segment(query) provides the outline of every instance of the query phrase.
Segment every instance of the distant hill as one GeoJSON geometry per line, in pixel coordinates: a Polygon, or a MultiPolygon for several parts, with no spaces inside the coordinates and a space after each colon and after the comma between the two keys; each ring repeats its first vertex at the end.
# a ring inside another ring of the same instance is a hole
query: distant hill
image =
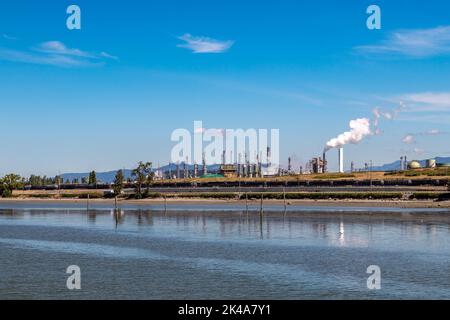
{"type": "MultiPolygon", "coordinates": [[[[109,183],[113,182],[116,174],[117,170],[113,170],[115,171],[100,172],[96,172],[96,176],[98,181],[100,182],[109,183]]],[[[63,181],[70,180],[68,181],[73,181],[74,179],[78,179],[79,183],[83,177],[88,177],[89,173],[87,172],[85,173],[65,173],[61,175],[63,179],[63,181]]],[[[129,169],[123,169],[122,168],[125,179],[127,179],[132,176],[131,175],[131,170],[129,169]]]]}
{"type": "MultiPolygon", "coordinates": [[[[375,171],[391,171],[400,170],[400,160],[397,160],[397,161],[379,166],[374,166],[373,169],[375,171]]],[[[435,158],[437,163],[450,163],[450,157],[437,157],[435,158]]],[[[423,160],[419,160],[420,164],[425,167],[427,158],[423,160]]],[[[408,159],[408,162],[412,160],[416,160],[414,159],[408,159]]]]}
{"type": "MultiPolygon", "coordinates": [[[[101,172],[96,172],[96,177],[99,182],[108,183],[113,183],[117,170],[113,171],[101,172]]],[[[88,177],[90,172],[85,172],[83,173],[65,173],[61,175],[64,181],[68,180],[73,182],[73,179],[78,179],[80,182],[83,177],[88,177]]],[[[174,175],[176,172],[176,164],[170,163],[172,164],[160,167],[161,171],[166,172],[171,171],[174,175]]],[[[218,171],[220,165],[208,165],[207,169],[209,173],[218,171]]],[[[131,178],[132,169],[122,169],[125,179],[131,178]]],[[[187,165],[188,170],[192,171],[194,169],[194,165],[187,165]]],[[[184,163],[180,163],[180,171],[184,171],[184,163]]],[[[159,168],[153,168],[154,173],[159,168]]],[[[199,170],[201,171],[202,166],[199,164],[199,170]]]]}

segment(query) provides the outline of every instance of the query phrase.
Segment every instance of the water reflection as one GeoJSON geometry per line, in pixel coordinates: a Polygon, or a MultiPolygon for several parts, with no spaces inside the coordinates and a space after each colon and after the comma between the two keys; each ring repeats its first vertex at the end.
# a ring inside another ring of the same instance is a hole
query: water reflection
{"type": "MultiPolygon", "coordinates": [[[[339,212],[333,211],[271,212],[267,210],[261,215],[258,210],[214,211],[175,210],[165,211],[142,208],[122,209],[14,209],[0,210],[0,272],[4,279],[17,279],[23,282],[15,292],[19,298],[31,292],[39,297],[57,295],[58,290],[46,290],[54,281],[52,272],[40,273],[43,268],[58,273],[70,264],[82,264],[89,279],[79,297],[107,297],[170,298],[196,297],[201,298],[323,298],[332,297],[375,298],[365,287],[365,271],[368,265],[376,264],[388,270],[385,290],[375,294],[385,298],[400,297],[450,297],[450,280],[447,273],[450,262],[450,215],[424,212],[339,212]],[[21,262],[20,277],[14,267],[21,262]],[[22,261],[40,261],[38,266],[22,261]],[[37,283],[35,288],[26,287],[30,283],[37,283]]],[[[0,278],[0,299],[5,291],[1,289],[5,282],[0,278]]],[[[8,291],[8,298],[15,293],[8,291]]]]}
{"type": "MultiPolygon", "coordinates": [[[[410,230],[414,230],[414,236],[419,236],[424,232],[428,234],[432,234],[436,232],[436,227],[432,222],[429,228],[424,230],[421,222],[413,221],[401,221],[371,218],[369,222],[362,219],[351,216],[332,217],[328,216],[308,216],[288,217],[281,219],[271,216],[250,215],[249,217],[244,219],[234,216],[213,216],[202,216],[201,233],[206,234],[210,231],[214,231],[217,225],[219,229],[220,238],[226,238],[234,234],[241,236],[246,236],[259,234],[259,239],[264,240],[268,240],[282,236],[289,239],[297,238],[302,236],[302,234],[313,234],[315,238],[326,240],[329,238],[338,240],[340,245],[345,245],[347,240],[347,224],[357,229],[357,234],[362,234],[366,237],[365,242],[373,240],[373,235],[374,225],[379,232],[389,228],[400,226],[404,226],[411,237],[410,230]],[[207,220],[212,223],[210,230],[208,229],[207,220]],[[365,231],[359,229],[361,225],[365,227],[365,231]]],[[[192,217],[189,215],[183,215],[183,217],[166,217],[170,221],[175,220],[177,227],[182,225],[185,230],[197,231],[197,225],[192,221],[197,221],[198,217],[192,217]]],[[[357,237],[353,234],[351,234],[355,241],[357,237]]],[[[446,224],[449,224],[448,219],[446,224]]]]}
{"type": "Polygon", "coordinates": [[[339,224],[339,242],[341,246],[345,245],[345,230],[344,223],[341,217],[341,220],[339,224]]]}
{"type": "Polygon", "coordinates": [[[88,220],[91,224],[95,224],[96,220],[96,216],[97,216],[96,212],[93,210],[87,210],[87,216],[88,220]]]}
{"type": "Polygon", "coordinates": [[[118,209],[106,210],[40,210],[24,210],[4,209],[0,210],[0,218],[13,217],[17,219],[45,218],[52,219],[52,215],[56,215],[54,222],[76,222],[78,217],[85,216],[89,224],[104,228],[108,224],[104,213],[108,213],[112,220],[114,229],[120,230],[123,226],[126,230],[134,225],[140,227],[161,227],[172,225],[185,232],[194,232],[205,237],[213,233],[224,239],[234,235],[249,237],[257,235],[259,240],[269,240],[282,237],[288,239],[300,238],[309,235],[316,239],[327,240],[331,243],[335,240],[337,245],[344,246],[349,242],[361,245],[373,241],[379,233],[394,227],[398,230],[400,236],[410,239],[425,236],[430,240],[436,241],[443,230],[450,232],[450,215],[444,214],[403,213],[367,214],[341,213],[337,216],[331,213],[303,212],[281,214],[239,211],[235,212],[198,212],[170,211],[164,212],[140,209],[134,210],[118,209]]]}

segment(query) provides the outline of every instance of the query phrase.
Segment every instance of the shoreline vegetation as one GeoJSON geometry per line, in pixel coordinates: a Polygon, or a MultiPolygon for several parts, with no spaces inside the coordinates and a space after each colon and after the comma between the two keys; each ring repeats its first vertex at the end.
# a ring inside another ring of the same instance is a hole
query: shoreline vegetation
{"type": "Polygon", "coordinates": [[[27,179],[12,173],[0,179],[0,202],[11,201],[46,201],[50,202],[63,201],[81,202],[86,201],[122,203],[206,203],[210,204],[221,203],[255,203],[293,205],[310,205],[351,206],[356,204],[368,206],[450,207],[450,187],[449,172],[438,168],[430,169],[411,170],[399,172],[359,172],[347,173],[295,174],[277,177],[251,178],[194,178],[161,180],[155,178],[151,162],[141,162],[132,170],[131,177],[125,178],[122,170],[117,170],[113,183],[103,183],[97,180],[96,172],[92,171],[80,181],[77,179],[64,181],[60,175],[51,178],[32,175],[27,179]],[[300,187],[311,188],[307,190],[286,190],[286,187],[300,187]],[[328,188],[320,190],[319,185],[328,188]],[[339,187],[342,191],[332,188],[339,187]],[[260,190],[250,190],[256,187],[260,190]]]}
{"type": "MultiPolygon", "coordinates": [[[[131,204],[161,204],[165,203],[186,204],[244,204],[260,204],[262,195],[264,205],[279,205],[330,206],[371,206],[416,208],[450,208],[450,192],[391,192],[375,191],[373,192],[255,192],[242,193],[236,192],[215,192],[163,193],[146,193],[141,199],[136,199],[134,194],[123,194],[117,197],[118,203],[131,204]]],[[[69,192],[63,190],[50,192],[36,191],[15,191],[11,198],[0,198],[0,202],[29,202],[84,203],[88,201],[95,203],[115,203],[115,197],[104,192],[91,190],[85,191],[69,192]]]]}

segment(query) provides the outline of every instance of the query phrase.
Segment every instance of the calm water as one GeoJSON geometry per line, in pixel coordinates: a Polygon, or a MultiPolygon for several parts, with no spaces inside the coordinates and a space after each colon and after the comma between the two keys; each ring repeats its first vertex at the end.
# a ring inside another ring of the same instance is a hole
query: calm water
{"type": "Polygon", "coordinates": [[[249,214],[238,205],[209,206],[171,205],[166,213],[161,206],[126,206],[116,213],[105,205],[98,205],[88,209],[78,204],[0,204],[0,299],[204,299],[348,299],[437,298],[450,299],[450,211],[425,209],[313,208],[290,207],[286,214],[281,207],[267,207],[262,220],[255,207],[251,207],[249,214]],[[366,269],[369,265],[378,265],[381,269],[381,290],[368,290],[366,284],[367,278],[366,269]],[[68,265],[78,265],[81,269],[81,290],[67,290],[66,285],[68,265]]]}

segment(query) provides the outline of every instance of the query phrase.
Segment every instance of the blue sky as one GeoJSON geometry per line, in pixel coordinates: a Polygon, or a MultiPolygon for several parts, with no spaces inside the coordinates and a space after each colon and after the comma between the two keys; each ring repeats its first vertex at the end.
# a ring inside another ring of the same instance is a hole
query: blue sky
{"type": "MultiPolygon", "coordinates": [[[[358,167],[371,159],[376,165],[392,161],[405,154],[411,159],[450,155],[450,3],[446,1],[264,1],[260,2],[226,1],[39,1],[4,0],[0,5],[0,107],[2,118],[0,129],[0,174],[15,172],[25,175],[32,173],[54,175],[60,172],[99,171],[133,167],[138,160],[152,160],[155,165],[168,162],[173,144],[170,140],[170,133],[177,128],[192,128],[194,120],[201,120],[207,128],[279,128],[282,164],[291,156],[297,166],[320,153],[328,140],[347,130],[350,120],[365,117],[374,122],[373,109],[382,110],[377,134],[370,135],[358,144],[345,146],[346,168],[352,159],[358,167]],[[75,3],[81,8],[82,30],[68,30],[66,26],[66,7],[75,3]],[[368,30],[366,9],[372,2],[381,7],[382,30],[368,30]],[[400,101],[405,106],[399,111],[400,101]]],[[[337,157],[336,151],[330,151],[329,158],[337,157]]]]}

